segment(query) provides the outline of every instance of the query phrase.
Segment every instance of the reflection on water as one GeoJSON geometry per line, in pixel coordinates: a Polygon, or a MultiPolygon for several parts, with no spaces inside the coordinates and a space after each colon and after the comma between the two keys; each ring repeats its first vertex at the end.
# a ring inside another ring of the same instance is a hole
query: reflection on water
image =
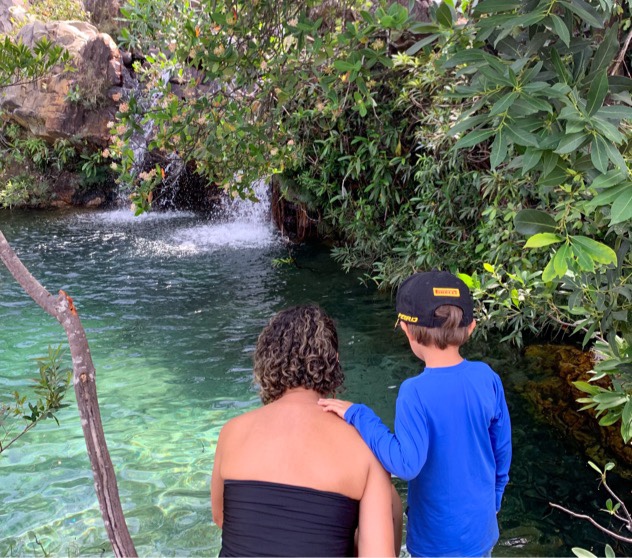
{"type": "MultiPolygon", "coordinates": [[[[151,214],[135,220],[129,212],[33,213],[0,213],[0,228],[35,275],[50,290],[65,289],[75,299],[88,334],[97,371],[99,398],[107,440],[118,479],[122,502],[139,555],[217,555],[220,531],[212,524],[208,490],[217,434],[227,419],[259,404],[251,382],[251,354],[259,331],[274,312],[289,305],[317,301],[338,321],[341,340],[341,358],[347,374],[347,398],[371,404],[390,423],[399,384],[418,367],[398,333],[393,331],[393,302],[390,296],[361,287],[356,277],[342,274],[323,248],[304,246],[295,255],[299,267],[273,267],[272,260],[286,255],[286,248],[264,216],[245,216],[241,207],[229,220],[213,221],[188,213],[151,214]]],[[[60,425],[43,424],[0,457],[0,555],[32,555],[42,553],[34,537],[53,555],[97,555],[110,552],[98,509],[73,395],[69,407],[59,413],[60,425]]],[[[588,547],[603,540],[593,529],[549,510],[548,501],[558,501],[587,511],[595,479],[577,450],[544,425],[533,423],[517,390],[535,372],[510,348],[481,342],[467,347],[468,357],[487,360],[503,377],[513,418],[515,457],[503,510],[498,556],[570,555],[571,545],[588,547]]],[[[0,272],[0,396],[16,389],[26,391],[36,369],[32,359],[65,340],[61,328],[33,304],[2,268],[0,272]]],[[[396,484],[405,497],[405,483],[396,484]]]]}

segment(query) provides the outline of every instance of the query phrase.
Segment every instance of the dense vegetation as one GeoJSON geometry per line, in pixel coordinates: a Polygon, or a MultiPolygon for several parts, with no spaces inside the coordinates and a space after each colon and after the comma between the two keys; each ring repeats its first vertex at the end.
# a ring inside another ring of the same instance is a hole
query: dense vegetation
{"type": "Polygon", "coordinates": [[[584,382],[577,385],[589,394],[584,403],[600,410],[602,425],[622,420],[622,435],[627,442],[632,436],[632,402],[628,393],[632,363],[630,226],[632,222],[632,192],[629,159],[631,105],[626,34],[630,25],[630,3],[608,1],[560,0],[445,2],[431,9],[431,22],[416,22],[401,5],[366,10],[360,3],[338,6],[309,2],[278,5],[261,0],[252,4],[203,2],[198,5],[132,0],[122,10],[127,20],[121,39],[126,47],[145,53],[150,64],[141,69],[146,91],[123,104],[115,147],[122,158],[122,179],[136,183],[136,201],[142,209],[151,203],[152,188],[163,178],[172,154],[193,162],[209,179],[244,196],[252,179],[280,173],[284,197],[304,204],[320,221],[323,232],[337,239],[334,255],[345,268],[362,268],[381,288],[396,284],[415,269],[438,267],[461,272],[479,298],[485,327],[502,327],[510,340],[521,342],[524,331],[549,329],[582,335],[584,344],[593,344],[605,361],[598,363],[596,378],[607,372],[614,382],[611,391],[584,382]],[[131,141],[150,124],[156,131],[151,147],[165,153],[165,164],[150,173],[136,170],[131,141]],[[179,75],[188,94],[175,96],[164,74],[179,75]],[[209,87],[201,97],[193,92],[202,83],[209,87]]]}

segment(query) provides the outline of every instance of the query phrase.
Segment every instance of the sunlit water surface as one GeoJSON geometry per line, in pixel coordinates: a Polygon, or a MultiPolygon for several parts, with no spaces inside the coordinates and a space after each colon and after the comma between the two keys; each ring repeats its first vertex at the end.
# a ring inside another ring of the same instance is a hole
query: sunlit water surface
{"type": "MultiPolygon", "coordinates": [[[[229,418],[260,405],[251,383],[251,356],[258,333],[274,312],[289,305],[317,301],[337,320],[341,341],[341,357],[347,376],[347,398],[370,404],[391,424],[398,384],[419,368],[399,333],[393,331],[394,316],[392,296],[363,287],[356,276],[343,274],[322,247],[304,246],[294,250],[297,267],[275,266],[273,260],[288,256],[288,248],[270,226],[264,212],[235,208],[230,218],[219,221],[189,213],[148,214],[135,219],[129,211],[0,213],[0,227],[30,270],[52,293],[63,288],[74,298],[88,334],[96,370],[101,413],[123,505],[134,541],[141,556],[217,556],[221,533],[212,523],[208,490],[214,449],[220,428],[229,418]]],[[[53,555],[66,556],[111,554],[99,511],[73,393],[59,416],[60,426],[48,420],[0,456],[0,555],[53,555]]],[[[502,535],[494,555],[529,556],[570,556],[572,546],[596,547],[602,553],[602,538],[594,529],[549,509],[549,500],[584,510],[597,504],[589,494],[595,486],[594,476],[575,447],[545,425],[534,422],[516,389],[538,373],[510,347],[480,342],[467,347],[467,357],[484,359],[502,375],[513,419],[515,455],[500,521],[502,535]]],[[[36,370],[34,359],[65,340],[62,328],[31,302],[2,267],[0,277],[0,399],[17,389],[27,394],[36,370]]],[[[405,482],[396,484],[405,499],[405,482]]]]}

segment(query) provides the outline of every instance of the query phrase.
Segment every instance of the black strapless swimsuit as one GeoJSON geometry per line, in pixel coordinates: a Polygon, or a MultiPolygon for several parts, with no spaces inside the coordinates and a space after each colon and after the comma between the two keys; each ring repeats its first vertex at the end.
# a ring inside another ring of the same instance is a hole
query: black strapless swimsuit
{"type": "Polygon", "coordinates": [[[225,480],[224,485],[224,516],[220,556],[354,556],[354,534],[358,525],[359,502],[341,494],[302,487],[276,483],[259,481],[225,480]]]}

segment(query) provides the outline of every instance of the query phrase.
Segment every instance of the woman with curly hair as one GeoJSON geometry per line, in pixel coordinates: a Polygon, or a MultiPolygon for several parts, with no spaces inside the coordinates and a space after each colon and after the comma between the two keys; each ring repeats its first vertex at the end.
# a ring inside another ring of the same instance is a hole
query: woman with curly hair
{"type": "Polygon", "coordinates": [[[264,406],[230,420],[222,429],[217,446],[211,486],[213,520],[222,530],[222,548],[219,556],[353,556],[356,552],[361,556],[393,556],[395,548],[390,478],[353,427],[329,413],[323,413],[317,403],[319,398],[336,394],[345,379],[338,358],[338,337],[333,321],[320,307],[311,305],[289,308],[276,314],[258,337],[254,358],[254,374],[264,406]]]}

